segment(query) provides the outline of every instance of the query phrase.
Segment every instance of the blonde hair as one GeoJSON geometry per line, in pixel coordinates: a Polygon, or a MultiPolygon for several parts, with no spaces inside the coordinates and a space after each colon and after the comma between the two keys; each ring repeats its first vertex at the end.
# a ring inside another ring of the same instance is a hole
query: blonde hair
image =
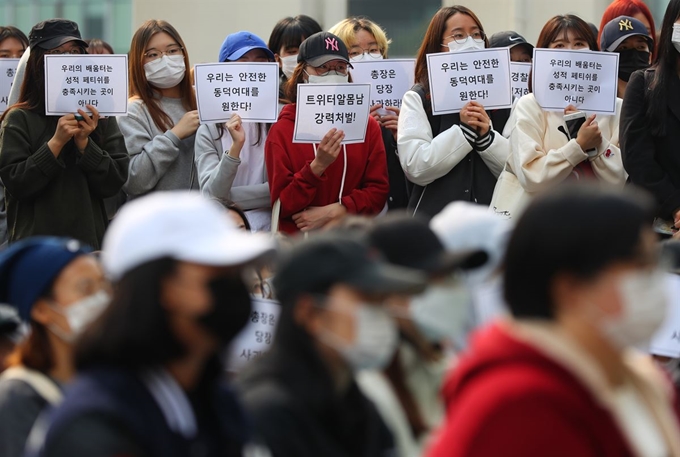
{"type": "Polygon", "coordinates": [[[373,35],[383,57],[387,58],[388,49],[391,39],[388,39],[386,33],[380,26],[369,19],[362,17],[353,17],[342,20],[327,31],[337,36],[343,41],[348,49],[356,45],[356,33],[360,30],[364,30],[373,35]]]}

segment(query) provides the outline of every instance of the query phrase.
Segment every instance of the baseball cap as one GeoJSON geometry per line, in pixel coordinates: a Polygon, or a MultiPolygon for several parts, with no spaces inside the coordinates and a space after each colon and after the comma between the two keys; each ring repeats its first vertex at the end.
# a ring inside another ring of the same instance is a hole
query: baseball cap
{"type": "Polygon", "coordinates": [[[647,40],[651,51],[653,44],[653,40],[642,22],[634,18],[626,16],[620,16],[608,22],[603,28],[600,40],[600,48],[602,51],[613,52],[623,41],[632,36],[641,35],[647,40]]]}
{"type": "Polygon", "coordinates": [[[77,24],[72,21],[64,19],[52,19],[40,22],[33,27],[29,34],[29,44],[30,48],[38,47],[44,49],[53,49],[58,47],[65,43],[72,41],[77,41],[79,46],[87,49],[88,45],[82,38],[77,24]]]}
{"type": "Polygon", "coordinates": [[[225,39],[219,51],[219,62],[233,61],[237,60],[250,51],[254,49],[262,49],[271,61],[275,60],[274,54],[269,49],[264,41],[258,36],[246,31],[241,31],[228,35],[225,39]]]}
{"type": "Polygon", "coordinates": [[[516,32],[512,31],[504,31],[493,34],[489,39],[489,48],[499,48],[506,47],[511,48],[518,45],[525,45],[529,47],[531,52],[534,48],[534,46],[527,42],[525,38],[516,32]]]}
{"type": "Polygon", "coordinates": [[[469,269],[479,267],[487,261],[487,253],[481,250],[462,250],[455,252],[446,250],[439,238],[424,220],[404,214],[386,216],[377,221],[368,234],[369,244],[379,250],[390,263],[418,270],[430,275],[435,276],[451,272],[457,269],[469,269]],[[408,248],[404,247],[407,242],[408,248]]]}
{"type": "Polygon", "coordinates": [[[319,32],[312,35],[302,42],[300,46],[297,61],[299,63],[305,62],[314,68],[333,60],[342,60],[351,66],[348,55],[348,51],[343,41],[335,35],[328,32],[319,32]]]}
{"type": "Polygon", "coordinates": [[[143,264],[165,257],[169,257],[177,260],[212,266],[236,266],[251,262],[274,251],[274,242],[268,236],[239,231],[222,206],[196,193],[188,191],[166,191],[139,198],[123,206],[105,234],[102,249],[102,260],[105,271],[112,280],[117,281],[131,270],[143,264]]]}
{"type": "Polygon", "coordinates": [[[0,253],[0,302],[14,306],[24,321],[29,321],[31,310],[36,301],[44,294],[65,267],[77,257],[90,253],[91,249],[75,239],[52,237],[33,237],[15,243],[0,253]]]}
{"type": "Polygon", "coordinates": [[[331,287],[336,284],[343,284],[351,287],[360,292],[375,295],[406,293],[418,293],[426,288],[426,278],[422,273],[409,269],[392,265],[384,261],[378,251],[369,247],[365,240],[356,235],[336,233],[315,236],[296,245],[279,263],[274,281],[274,288],[282,301],[290,300],[303,293],[314,293],[331,287]]]}

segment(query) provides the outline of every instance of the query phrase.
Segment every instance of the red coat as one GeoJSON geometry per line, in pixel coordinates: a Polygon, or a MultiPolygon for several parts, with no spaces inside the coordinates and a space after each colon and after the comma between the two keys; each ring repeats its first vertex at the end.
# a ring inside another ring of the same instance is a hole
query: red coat
{"type": "Polygon", "coordinates": [[[626,457],[633,455],[611,414],[600,406],[591,393],[573,374],[526,343],[519,341],[497,324],[483,330],[475,336],[469,354],[463,357],[443,386],[447,410],[445,422],[434,438],[433,444],[426,455],[432,457],[626,457]]]}
{"type": "MultiPolygon", "coordinates": [[[[342,150],[334,163],[329,166],[321,177],[314,175],[311,170],[310,165],[315,156],[313,146],[309,144],[292,144],[295,121],[296,108],[293,104],[284,106],[277,123],[272,126],[265,144],[265,156],[272,203],[281,198],[280,230],[289,233],[298,233],[297,225],[291,220],[293,215],[311,206],[323,206],[338,202],[342,182],[344,163],[344,155],[342,150]]],[[[341,202],[349,214],[377,215],[384,207],[389,191],[389,184],[385,152],[380,126],[373,118],[369,117],[365,143],[346,145],[347,159],[347,168],[341,202]]]]}

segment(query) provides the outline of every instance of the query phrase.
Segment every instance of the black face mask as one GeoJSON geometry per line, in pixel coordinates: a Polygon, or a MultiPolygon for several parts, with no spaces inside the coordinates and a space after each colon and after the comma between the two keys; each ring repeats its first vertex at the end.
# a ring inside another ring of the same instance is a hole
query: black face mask
{"type": "Polygon", "coordinates": [[[209,284],[213,299],[213,309],[198,319],[201,325],[221,340],[223,344],[227,344],[245,327],[251,312],[251,300],[249,292],[243,280],[239,277],[226,276],[213,280],[209,284]]]}
{"type": "Polygon", "coordinates": [[[649,67],[650,52],[646,51],[641,51],[632,49],[619,52],[619,65],[618,78],[624,81],[628,82],[633,72],[638,70],[645,69],[649,67]]]}

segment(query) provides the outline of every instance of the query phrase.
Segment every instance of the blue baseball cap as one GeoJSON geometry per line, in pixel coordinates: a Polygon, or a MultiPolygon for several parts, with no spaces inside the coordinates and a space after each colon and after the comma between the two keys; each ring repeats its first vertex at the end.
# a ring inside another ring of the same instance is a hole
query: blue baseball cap
{"type": "Polygon", "coordinates": [[[233,61],[237,60],[250,51],[254,49],[262,49],[271,61],[275,60],[274,54],[269,49],[264,41],[256,35],[246,31],[241,31],[228,35],[225,39],[219,51],[219,62],[233,61]]]}
{"type": "Polygon", "coordinates": [[[77,257],[90,253],[91,249],[75,239],[51,237],[33,237],[15,243],[0,253],[0,302],[10,304],[16,308],[21,318],[25,321],[29,321],[32,307],[39,297],[43,295],[64,268],[77,257]]]}
{"type": "Polygon", "coordinates": [[[651,51],[654,45],[653,40],[643,23],[637,19],[627,16],[620,16],[608,22],[603,28],[600,39],[600,49],[603,51],[614,52],[621,43],[628,38],[637,35],[642,36],[647,40],[651,51]]]}

